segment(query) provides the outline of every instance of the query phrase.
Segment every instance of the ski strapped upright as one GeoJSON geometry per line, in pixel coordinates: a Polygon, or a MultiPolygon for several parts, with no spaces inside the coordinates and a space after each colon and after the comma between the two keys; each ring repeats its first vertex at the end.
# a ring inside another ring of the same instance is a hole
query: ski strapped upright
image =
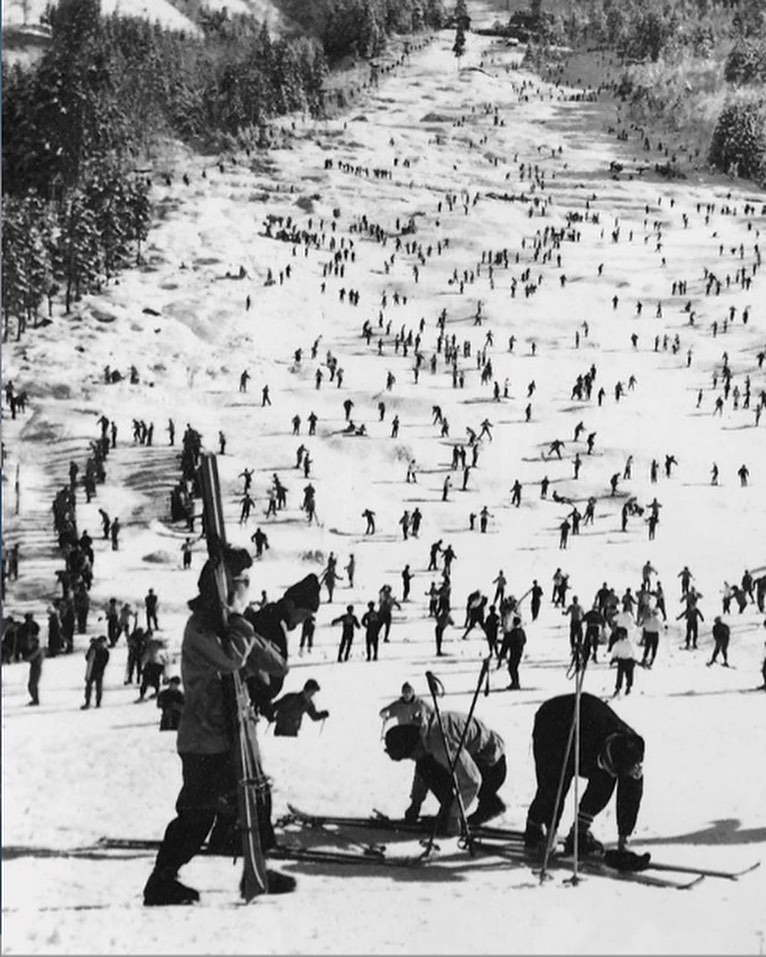
{"type": "MultiPolygon", "coordinates": [[[[243,858],[243,872],[240,888],[241,897],[248,903],[260,894],[268,893],[268,880],[265,857],[261,842],[259,823],[259,797],[270,787],[262,767],[256,731],[256,719],[245,681],[238,672],[232,675],[234,720],[232,751],[238,784],[237,789],[238,828],[240,833],[243,858]]],[[[202,453],[199,469],[199,475],[203,504],[203,521],[209,559],[214,572],[221,609],[221,624],[225,627],[228,586],[223,559],[226,540],[220,485],[216,456],[211,453],[202,453]]]]}

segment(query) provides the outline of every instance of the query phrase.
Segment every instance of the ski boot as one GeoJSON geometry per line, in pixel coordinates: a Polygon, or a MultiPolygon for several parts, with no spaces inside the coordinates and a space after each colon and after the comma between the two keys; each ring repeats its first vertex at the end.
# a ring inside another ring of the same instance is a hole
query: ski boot
{"type": "Polygon", "coordinates": [[[143,894],[144,898],[144,906],[163,906],[186,905],[198,902],[200,893],[177,880],[175,874],[167,870],[154,870],[146,883],[143,894]]]}
{"type": "MultiPolygon", "coordinates": [[[[580,830],[578,833],[578,854],[583,857],[599,857],[603,856],[604,850],[603,844],[596,839],[589,830],[580,830]]],[[[574,841],[575,833],[573,828],[565,839],[563,852],[565,856],[572,856],[574,852],[574,841]]]]}
{"type": "Polygon", "coordinates": [[[533,822],[527,821],[524,837],[524,846],[525,854],[530,858],[536,860],[543,860],[547,847],[547,838],[543,826],[533,822]]]}
{"type": "Polygon", "coordinates": [[[484,804],[480,804],[476,811],[467,818],[468,824],[474,826],[479,826],[489,821],[503,813],[506,808],[506,804],[496,795],[492,795],[484,804]]]}

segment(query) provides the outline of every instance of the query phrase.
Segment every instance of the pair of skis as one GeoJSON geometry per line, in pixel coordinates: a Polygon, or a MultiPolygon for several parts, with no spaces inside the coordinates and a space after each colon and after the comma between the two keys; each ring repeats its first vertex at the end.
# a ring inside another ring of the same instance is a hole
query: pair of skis
{"type": "MultiPolygon", "coordinates": [[[[639,871],[622,871],[608,865],[602,858],[583,858],[580,862],[582,872],[595,876],[601,876],[655,886],[683,889],[694,887],[705,877],[734,881],[760,867],[760,861],[737,871],[729,871],[650,861],[646,869],[639,871]],[[692,881],[676,881],[670,878],[660,878],[647,874],[646,870],[693,875],[692,881]]],[[[386,832],[408,836],[427,835],[432,827],[431,821],[407,822],[391,819],[376,810],[368,817],[320,815],[309,814],[288,803],[289,814],[278,822],[284,826],[294,824],[316,829],[325,829],[334,834],[347,830],[386,832]]],[[[489,825],[480,825],[472,828],[474,854],[490,854],[506,858],[538,870],[540,862],[524,849],[524,835],[523,831],[489,825]]],[[[571,869],[571,859],[556,852],[549,857],[548,869],[561,868],[571,869]]],[[[392,865],[402,861],[412,865],[414,858],[389,858],[392,865]]],[[[381,844],[374,844],[375,848],[381,849],[381,844]]],[[[426,864],[426,859],[421,856],[420,861],[426,864]]]]}
{"type": "MultiPolygon", "coordinates": [[[[243,862],[243,873],[240,885],[241,896],[247,902],[268,891],[268,879],[259,823],[259,804],[263,801],[269,786],[262,764],[256,730],[256,718],[245,679],[236,671],[231,677],[232,683],[233,734],[232,751],[237,780],[238,829],[240,833],[243,862]]],[[[203,506],[203,520],[209,560],[214,571],[220,605],[222,627],[226,627],[226,609],[229,589],[223,558],[226,540],[220,484],[216,456],[210,452],[201,456],[199,475],[203,506]]]]}

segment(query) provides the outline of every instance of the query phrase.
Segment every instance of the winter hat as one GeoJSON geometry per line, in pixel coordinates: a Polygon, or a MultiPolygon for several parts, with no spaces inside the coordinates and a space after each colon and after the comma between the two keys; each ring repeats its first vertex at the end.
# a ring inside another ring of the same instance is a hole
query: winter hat
{"type": "Polygon", "coordinates": [[[411,756],[420,741],[420,732],[416,725],[402,724],[389,729],[385,737],[385,749],[391,759],[395,761],[399,761],[411,756]]]}
{"type": "Polygon", "coordinates": [[[626,775],[638,764],[643,761],[645,750],[645,744],[643,738],[633,732],[617,733],[609,743],[609,757],[617,775],[626,775]]]}
{"type": "MultiPolygon", "coordinates": [[[[227,583],[240,576],[243,571],[252,566],[252,559],[247,549],[227,545],[224,549],[223,558],[224,566],[226,571],[227,583]]],[[[218,594],[214,568],[216,568],[209,558],[203,567],[198,580],[198,588],[200,596],[205,600],[215,600],[218,594]]]]}
{"type": "Polygon", "coordinates": [[[402,686],[401,691],[403,695],[410,694],[414,694],[414,688],[409,682],[405,682],[402,686]]]}
{"type": "Polygon", "coordinates": [[[282,599],[292,603],[294,607],[316,611],[320,603],[320,587],[318,577],[313,573],[308,575],[300,581],[288,588],[282,599]]]}
{"type": "Polygon", "coordinates": [[[320,687],[317,681],[313,679],[309,679],[305,682],[303,690],[306,692],[320,692],[320,687]]]}

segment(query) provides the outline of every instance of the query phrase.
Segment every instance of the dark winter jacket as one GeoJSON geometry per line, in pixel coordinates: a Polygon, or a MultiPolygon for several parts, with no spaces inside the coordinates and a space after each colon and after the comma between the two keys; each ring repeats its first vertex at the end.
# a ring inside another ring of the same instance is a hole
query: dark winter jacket
{"type": "Polygon", "coordinates": [[[313,721],[319,721],[329,716],[329,711],[317,711],[313,701],[302,692],[287,693],[272,705],[272,710],[276,723],[274,732],[275,736],[297,736],[302,723],[303,715],[307,714],[313,721]]]}
{"type": "MultiPolygon", "coordinates": [[[[643,779],[624,776],[617,778],[602,767],[599,760],[608,738],[617,732],[628,732],[636,734],[608,705],[593,695],[582,692],[580,710],[580,776],[587,778],[591,787],[605,795],[607,801],[617,785],[617,820],[619,835],[628,836],[633,832],[643,792],[643,779]]],[[[551,776],[551,780],[558,780],[574,715],[575,694],[569,694],[550,699],[539,708],[535,715],[533,735],[533,746],[538,778],[551,776]]]]}

